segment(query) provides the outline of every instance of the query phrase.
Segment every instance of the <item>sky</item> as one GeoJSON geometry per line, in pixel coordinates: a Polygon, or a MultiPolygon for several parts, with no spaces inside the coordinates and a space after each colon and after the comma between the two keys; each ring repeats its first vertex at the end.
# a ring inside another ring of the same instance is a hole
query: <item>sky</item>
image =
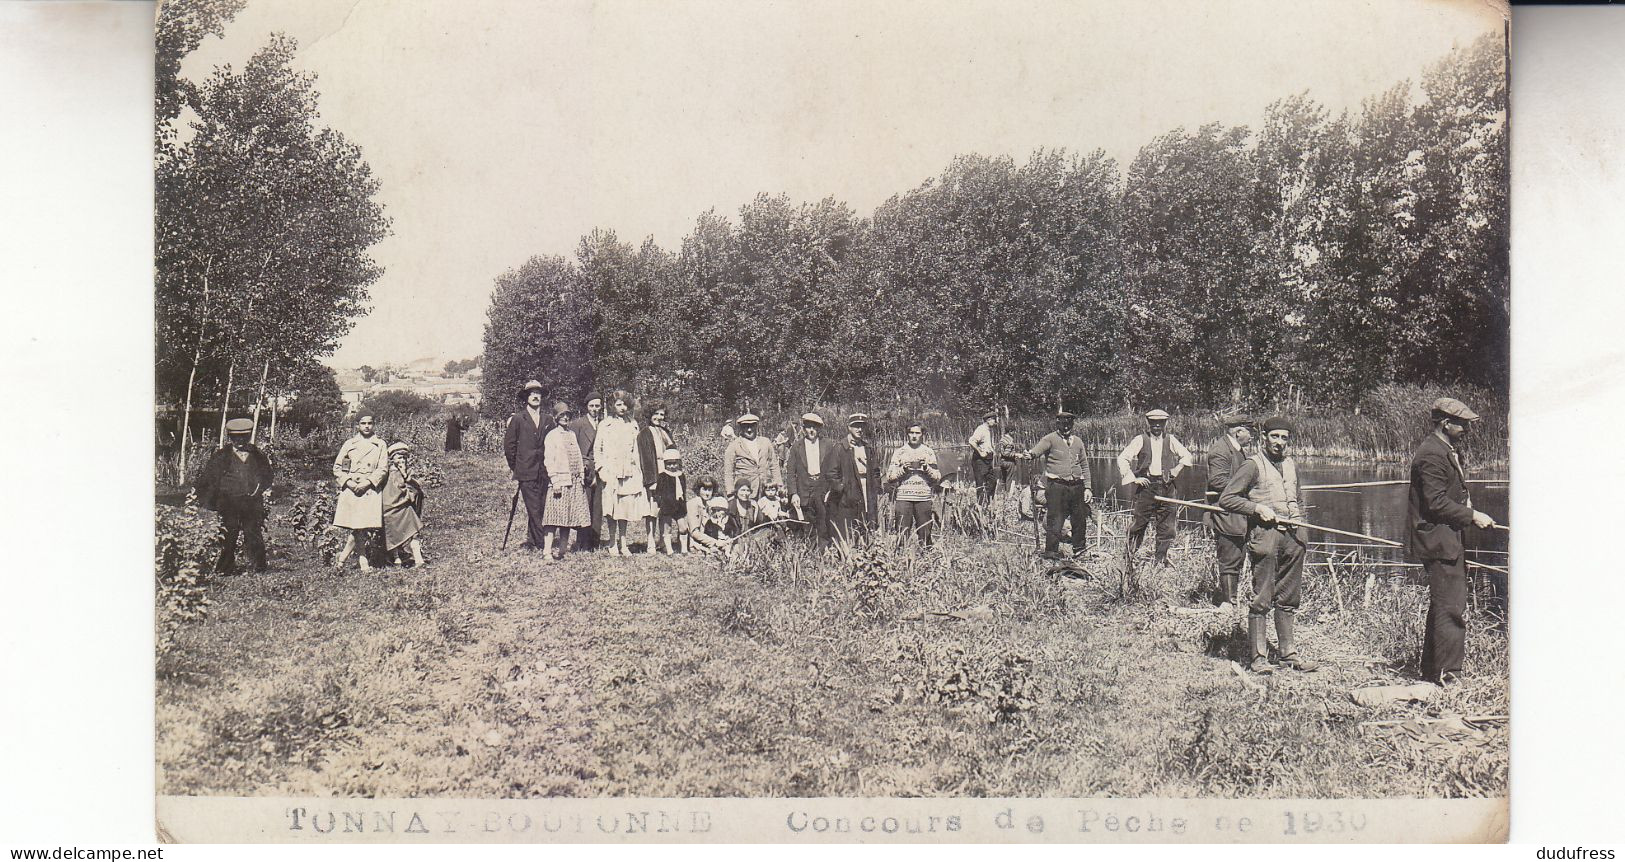
{"type": "Polygon", "coordinates": [[[361,147],[378,180],[394,234],[373,249],[386,274],[371,287],[372,305],[329,362],[337,367],[465,358],[479,354],[493,280],[536,254],[571,255],[582,234],[605,227],[634,244],[649,236],[674,251],[702,211],[730,213],[763,192],[809,201],[832,195],[865,216],[889,197],[916,187],[961,154],[1008,155],[1021,162],[1037,148],[1102,149],[1125,168],[1140,147],[1161,133],[1211,122],[1256,126],[1269,102],[1304,90],[1336,113],[1421,72],[1453,47],[1500,28],[1504,7],[1490,0],[1243,0],[928,2],[853,0],[568,0],[354,0],[250,0],[220,38],[207,40],[183,65],[183,75],[199,81],[217,64],[240,65],[278,31],[298,40],[297,67],[316,73],[323,121],[361,147]]]}

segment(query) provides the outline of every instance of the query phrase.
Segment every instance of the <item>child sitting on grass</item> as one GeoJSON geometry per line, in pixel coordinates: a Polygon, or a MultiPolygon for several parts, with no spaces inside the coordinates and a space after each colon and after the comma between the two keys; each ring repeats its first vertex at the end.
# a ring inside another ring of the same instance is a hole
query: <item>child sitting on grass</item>
{"type": "Polygon", "coordinates": [[[703,516],[691,527],[688,535],[693,547],[697,547],[700,552],[725,560],[730,553],[733,541],[737,534],[732,528],[732,520],[728,498],[711,496],[705,501],[703,516]]]}

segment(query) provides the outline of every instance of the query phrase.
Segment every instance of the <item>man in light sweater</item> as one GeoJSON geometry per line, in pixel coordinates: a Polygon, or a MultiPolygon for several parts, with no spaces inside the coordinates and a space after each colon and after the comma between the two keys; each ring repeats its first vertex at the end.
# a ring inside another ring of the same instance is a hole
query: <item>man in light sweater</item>
{"type": "Polygon", "coordinates": [[[923,443],[923,426],[914,423],[907,430],[907,442],[893,453],[885,477],[888,482],[896,483],[895,509],[899,522],[899,533],[905,536],[915,535],[926,548],[932,546],[933,500],[936,486],[943,479],[935,452],[923,443]]]}
{"type": "Polygon", "coordinates": [[[1046,488],[1045,550],[1042,555],[1045,559],[1061,559],[1059,548],[1063,525],[1070,517],[1073,551],[1075,555],[1083,551],[1089,508],[1093,501],[1092,482],[1086,449],[1081,438],[1073,432],[1075,418],[1072,413],[1062,410],[1056,414],[1056,430],[1042,438],[1024,457],[1040,460],[1046,488]]]}

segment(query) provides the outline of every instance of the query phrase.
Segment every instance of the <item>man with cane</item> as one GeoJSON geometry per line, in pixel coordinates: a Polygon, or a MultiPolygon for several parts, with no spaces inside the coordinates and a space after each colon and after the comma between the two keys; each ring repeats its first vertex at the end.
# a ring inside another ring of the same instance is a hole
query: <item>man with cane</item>
{"type": "Polygon", "coordinates": [[[1194,462],[1191,453],[1165,428],[1170,414],[1160,409],[1154,409],[1146,413],[1147,431],[1135,437],[1118,455],[1117,462],[1120,479],[1125,496],[1132,491],[1133,507],[1125,554],[1130,557],[1139,547],[1152,520],[1156,521],[1156,565],[1166,566],[1175,535],[1178,513],[1174,506],[1155,500],[1158,496],[1175,497],[1175,482],[1180,472],[1194,462]]]}
{"type": "Polygon", "coordinates": [[[1465,471],[1457,446],[1479,416],[1455,398],[1441,398],[1432,405],[1431,418],[1433,432],[1423,439],[1411,461],[1408,513],[1410,551],[1423,565],[1429,581],[1430,600],[1421,663],[1423,679],[1443,685],[1455,684],[1461,674],[1465,641],[1465,612],[1467,593],[1462,532],[1468,525],[1487,530],[1496,526],[1492,517],[1472,508],[1465,481],[1465,471]]]}
{"type": "Polygon", "coordinates": [[[1319,664],[1299,657],[1295,644],[1295,619],[1301,600],[1301,584],[1307,537],[1303,527],[1290,527],[1279,523],[1280,518],[1295,519],[1302,517],[1295,461],[1285,453],[1294,430],[1292,424],[1282,417],[1272,417],[1263,424],[1264,436],[1259,453],[1239,464],[1220,496],[1219,505],[1227,511],[1247,515],[1249,522],[1247,551],[1252,563],[1254,598],[1249,610],[1248,633],[1253,655],[1250,667],[1254,673],[1270,673],[1275,669],[1268,659],[1268,616],[1273,609],[1279,649],[1282,666],[1305,672],[1318,670],[1319,664]]]}

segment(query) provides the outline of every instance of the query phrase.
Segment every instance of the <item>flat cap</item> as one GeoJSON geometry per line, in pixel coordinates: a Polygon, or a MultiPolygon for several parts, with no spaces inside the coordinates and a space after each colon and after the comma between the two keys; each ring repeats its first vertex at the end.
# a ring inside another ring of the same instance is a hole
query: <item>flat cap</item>
{"type": "Polygon", "coordinates": [[[545,387],[537,380],[531,379],[521,388],[521,392],[523,393],[531,391],[545,391],[545,387]]]}
{"type": "Polygon", "coordinates": [[[1284,417],[1278,416],[1273,416],[1263,422],[1263,429],[1266,433],[1275,430],[1285,430],[1291,433],[1295,433],[1295,428],[1294,424],[1284,417]]]}
{"type": "Polygon", "coordinates": [[[752,413],[746,413],[735,419],[735,424],[743,425],[748,424],[757,424],[760,420],[758,416],[752,413]]]}
{"type": "Polygon", "coordinates": [[[1437,417],[1448,417],[1468,421],[1477,421],[1480,417],[1462,402],[1453,398],[1445,397],[1435,401],[1432,407],[1432,414],[1437,417]]]}
{"type": "Polygon", "coordinates": [[[1076,418],[1075,414],[1065,410],[1058,410],[1054,417],[1058,419],[1072,420],[1076,418]]]}
{"type": "Polygon", "coordinates": [[[1226,428],[1244,425],[1249,425],[1253,424],[1252,418],[1245,414],[1233,412],[1223,414],[1219,417],[1221,425],[1226,428]]]}
{"type": "Polygon", "coordinates": [[[801,419],[804,425],[809,424],[820,426],[824,426],[824,420],[817,412],[807,412],[802,415],[801,419]]]}
{"type": "Polygon", "coordinates": [[[869,418],[867,414],[862,412],[852,413],[848,418],[848,425],[868,424],[869,418]]]}
{"type": "Polygon", "coordinates": [[[236,418],[229,420],[226,424],[226,430],[228,434],[247,434],[253,431],[253,423],[250,419],[244,418],[236,418]]]}
{"type": "Polygon", "coordinates": [[[397,441],[386,448],[386,455],[391,457],[398,452],[411,452],[411,446],[403,441],[397,441]]]}
{"type": "Polygon", "coordinates": [[[1170,415],[1165,410],[1159,409],[1154,409],[1149,411],[1145,415],[1146,419],[1152,421],[1164,421],[1169,419],[1170,415]]]}
{"type": "Polygon", "coordinates": [[[996,409],[990,408],[983,413],[982,418],[985,420],[998,418],[1000,412],[996,409]]]}

